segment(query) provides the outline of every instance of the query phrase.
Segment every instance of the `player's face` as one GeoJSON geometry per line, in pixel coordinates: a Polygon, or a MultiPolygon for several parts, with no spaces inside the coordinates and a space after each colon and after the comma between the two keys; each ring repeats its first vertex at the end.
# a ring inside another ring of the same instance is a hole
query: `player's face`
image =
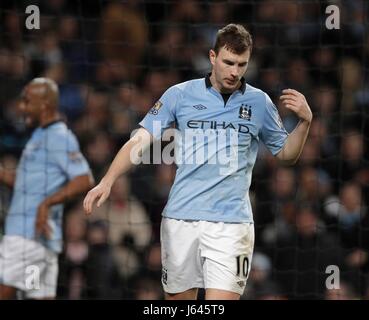
{"type": "Polygon", "coordinates": [[[229,93],[234,91],[238,88],[240,84],[240,80],[245,73],[247,69],[248,64],[250,57],[250,50],[246,50],[243,54],[236,54],[230,51],[226,48],[222,46],[217,55],[214,50],[210,50],[209,57],[210,55],[210,61],[212,65],[212,73],[214,73],[215,82],[214,86],[222,93],[229,93]]]}
{"type": "Polygon", "coordinates": [[[27,85],[22,92],[22,96],[20,104],[20,109],[23,114],[25,118],[25,121],[28,126],[36,126],[38,125],[42,107],[44,103],[42,88],[32,85],[27,85]]]}

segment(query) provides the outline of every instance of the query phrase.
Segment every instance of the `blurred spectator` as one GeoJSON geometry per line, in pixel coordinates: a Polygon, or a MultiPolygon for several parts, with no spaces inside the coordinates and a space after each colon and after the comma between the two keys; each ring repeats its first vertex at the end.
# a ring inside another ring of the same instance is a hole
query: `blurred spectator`
{"type": "Polygon", "coordinates": [[[139,69],[141,57],[147,44],[148,30],[145,20],[138,7],[138,1],[131,1],[126,3],[111,2],[105,7],[102,13],[100,36],[102,44],[100,48],[103,56],[106,61],[111,61],[120,66],[121,70],[120,74],[116,74],[114,81],[130,80],[135,80],[140,74],[142,70],[139,69]]]}
{"type": "Polygon", "coordinates": [[[361,133],[355,130],[344,132],[341,147],[341,172],[342,170],[341,177],[344,181],[353,180],[360,184],[363,188],[364,187],[368,188],[369,182],[369,169],[367,161],[365,158],[365,145],[364,138],[361,133]]]}
{"type": "Polygon", "coordinates": [[[132,285],[134,293],[134,298],[139,300],[154,299],[152,300],[163,299],[164,293],[161,287],[161,252],[160,243],[154,243],[148,248],[147,253],[143,258],[142,264],[139,272],[132,281],[132,285]]]}
{"type": "Polygon", "coordinates": [[[85,103],[81,88],[77,85],[75,85],[66,82],[67,75],[66,74],[67,72],[63,64],[57,64],[45,70],[44,76],[52,79],[59,84],[59,109],[62,114],[66,116],[67,120],[72,124],[81,116],[84,110],[84,105],[85,103]]]}
{"type": "Polygon", "coordinates": [[[129,181],[126,176],[121,176],[116,181],[112,188],[110,198],[90,216],[90,220],[101,220],[107,223],[108,227],[108,238],[109,242],[113,247],[121,245],[132,247],[142,252],[150,242],[152,233],[150,221],[148,216],[140,202],[130,193],[129,181]]]}
{"type": "MultiPolygon", "coordinates": [[[[141,266],[141,262],[140,258],[147,248],[150,243],[152,235],[152,229],[149,217],[141,204],[130,194],[129,179],[125,176],[121,176],[116,181],[112,188],[110,198],[101,207],[97,208],[90,217],[90,221],[102,222],[107,225],[107,240],[110,247],[111,245],[111,255],[117,267],[117,271],[123,282],[130,283],[140,270],[141,266]]],[[[131,286],[125,286],[124,297],[129,298],[132,294],[132,290],[131,286]]]]}
{"type": "Polygon", "coordinates": [[[348,58],[344,58],[341,62],[341,87],[343,95],[342,96],[342,107],[341,112],[346,113],[355,112],[355,94],[363,83],[363,76],[362,69],[360,63],[356,59],[348,58]]]}
{"type": "Polygon", "coordinates": [[[208,48],[213,46],[215,42],[217,32],[221,26],[231,22],[229,17],[232,10],[232,4],[221,1],[214,1],[214,3],[208,5],[206,9],[207,13],[206,15],[207,17],[208,23],[202,26],[198,31],[202,39],[205,43],[203,44],[208,48]]]}
{"type": "Polygon", "coordinates": [[[283,287],[284,292],[290,299],[322,299],[325,288],[325,270],[328,265],[341,265],[340,260],[340,251],[336,244],[337,243],[331,235],[325,233],[323,225],[318,219],[316,211],[311,207],[301,207],[296,216],[296,221],[294,233],[287,239],[281,239],[276,242],[273,252],[273,262],[275,267],[273,279],[276,279],[283,287]]]}
{"type": "MultiPolygon", "coordinates": [[[[339,86],[339,81],[337,72],[337,68],[338,60],[334,49],[328,46],[320,45],[316,48],[315,47],[310,57],[311,61],[311,74],[313,79],[319,78],[323,85],[315,88],[314,93],[323,98],[330,98],[336,100],[334,93],[334,87],[339,86]]],[[[328,104],[330,100],[321,100],[322,105],[321,108],[319,103],[316,104],[319,109],[322,113],[323,116],[328,110],[325,106],[326,101],[328,104]]],[[[334,109],[338,106],[335,104],[330,104],[334,109]]]]}
{"type": "Polygon", "coordinates": [[[314,143],[314,141],[310,139],[309,138],[306,142],[304,149],[299,160],[299,164],[302,166],[316,167],[317,166],[320,154],[319,145],[314,143]]]}
{"type": "Polygon", "coordinates": [[[1,35],[2,41],[6,46],[8,48],[13,51],[17,51],[22,49],[23,43],[23,32],[21,14],[14,10],[10,10],[5,13],[5,15],[2,27],[3,31],[1,35]]]}
{"type": "Polygon", "coordinates": [[[75,125],[75,127],[79,132],[80,135],[90,135],[95,132],[99,129],[107,129],[110,115],[109,112],[109,96],[102,92],[94,90],[90,87],[86,87],[85,90],[87,91],[82,94],[86,97],[85,114],[78,121],[75,125]]]}
{"type": "Polygon", "coordinates": [[[87,225],[82,214],[82,209],[79,206],[67,214],[66,217],[64,243],[65,248],[60,258],[59,266],[60,270],[59,276],[58,297],[65,299],[70,299],[75,300],[84,298],[86,294],[86,269],[89,250],[86,238],[87,225]]]}
{"type": "Polygon", "coordinates": [[[108,129],[113,136],[116,142],[116,145],[120,146],[124,144],[130,137],[133,129],[137,127],[136,125],[141,119],[138,118],[136,107],[137,100],[139,93],[135,85],[130,83],[126,83],[117,88],[110,105],[111,121],[112,119],[111,127],[108,129]]]}
{"type": "Polygon", "coordinates": [[[331,185],[329,175],[322,169],[318,170],[310,166],[307,166],[302,168],[299,174],[299,182],[297,192],[296,200],[300,203],[308,203],[314,206],[321,207],[326,198],[330,196],[331,189],[331,185]]]}
{"type": "Polygon", "coordinates": [[[86,149],[86,157],[88,160],[93,173],[97,180],[101,179],[101,178],[107,169],[108,164],[111,162],[112,153],[113,151],[113,147],[112,142],[109,137],[105,132],[101,131],[97,131],[96,133],[90,136],[90,140],[87,142],[86,149]]]}
{"type": "Polygon", "coordinates": [[[122,299],[123,285],[124,285],[119,277],[117,266],[113,256],[112,248],[108,241],[108,230],[109,226],[104,221],[96,221],[89,224],[88,229],[87,238],[89,246],[89,254],[86,263],[86,282],[87,290],[86,297],[89,299],[122,299]]]}
{"type": "MultiPolygon", "coordinates": [[[[11,190],[4,184],[0,184],[0,235],[4,234],[2,233],[3,230],[5,219],[6,214],[9,207],[11,196],[11,194],[12,190],[11,190]]],[[[8,155],[4,155],[6,156],[0,158],[0,167],[10,171],[15,171],[17,167],[17,163],[16,159],[12,156],[8,155]]]]}
{"type": "Polygon", "coordinates": [[[331,226],[330,230],[337,232],[341,245],[345,249],[341,251],[344,255],[347,272],[345,275],[346,278],[360,294],[365,295],[366,284],[369,268],[369,259],[368,255],[369,245],[369,216],[367,212],[367,208],[363,200],[362,191],[359,185],[353,182],[349,182],[344,184],[340,192],[339,199],[331,199],[330,203],[326,206],[327,218],[331,226]]]}
{"type": "Polygon", "coordinates": [[[340,288],[338,289],[326,289],[324,296],[325,301],[326,300],[354,300],[358,299],[358,295],[357,294],[353,289],[350,284],[346,282],[340,281],[340,288]]]}
{"type": "Polygon", "coordinates": [[[309,141],[314,145],[316,145],[319,153],[318,161],[324,169],[326,163],[331,160],[331,158],[337,154],[337,142],[335,138],[329,135],[329,131],[328,124],[326,119],[322,117],[315,117],[311,125],[309,137],[309,141]]]}
{"type": "Polygon", "coordinates": [[[287,65],[286,72],[286,86],[295,88],[297,91],[302,92],[306,95],[309,94],[311,86],[311,81],[310,76],[308,72],[308,67],[307,63],[304,59],[300,58],[294,58],[296,59],[289,60],[287,65]]]}
{"type": "Polygon", "coordinates": [[[160,281],[149,278],[144,277],[139,279],[138,279],[136,283],[134,285],[134,291],[135,293],[133,297],[134,300],[162,300],[164,299],[164,295],[162,290],[160,281]]]}
{"type": "Polygon", "coordinates": [[[31,62],[32,73],[38,74],[42,73],[46,69],[58,64],[62,63],[63,59],[62,53],[57,35],[53,30],[52,30],[41,33],[34,41],[29,43],[25,49],[25,54],[31,62]]]}
{"type": "Polygon", "coordinates": [[[364,188],[364,196],[367,203],[369,200],[369,176],[368,157],[366,153],[365,143],[363,135],[356,129],[351,129],[349,128],[342,131],[340,149],[340,153],[335,157],[326,162],[325,168],[326,167],[331,177],[336,177],[335,182],[335,190],[338,192],[343,182],[354,181],[364,188]]]}
{"type": "Polygon", "coordinates": [[[281,294],[282,291],[280,287],[276,282],[271,279],[272,264],[269,257],[259,252],[254,252],[252,262],[251,269],[246,289],[241,299],[244,300],[277,300],[286,299],[286,297],[281,294]]]}
{"type": "Polygon", "coordinates": [[[61,17],[58,27],[58,36],[60,40],[60,45],[63,57],[63,60],[68,61],[68,64],[64,67],[67,69],[68,79],[72,85],[76,82],[87,80],[88,65],[88,56],[87,51],[84,45],[79,40],[81,36],[80,29],[80,25],[77,17],[70,15],[66,15],[61,17]]]}
{"type": "Polygon", "coordinates": [[[2,109],[6,109],[6,105],[10,104],[14,98],[18,95],[28,77],[30,66],[29,60],[25,57],[23,53],[15,51],[12,52],[8,49],[0,47],[0,78],[1,82],[0,91],[0,115],[5,116],[6,111],[2,109]]]}
{"type": "Polygon", "coordinates": [[[312,106],[316,114],[323,119],[328,122],[329,125],[328,128],[331,129],[330,125],[336,125],[332,122],[334,119],[335,112],[337,109],[337,103],[338,105],[337,96],[337,92],[332,86],[324,85],[314,88],[312,96],[312,106]]]}
{"type": "MultiPolygon", "coordinates": [[[[263,243],[268,244],[274,243],[279,238],[288,237],[292,230],[295,218],[296,204],[295,206],[296,180],[295,173],[291,168],[279,167],[275,172],[270,184],[271,189],[269,195],[272,200],[268,209],[270,217],[269,219],[264,218],[264,222],[270,221],[261,234],[263,243]]],[[[264,212],[257,211],[266,216],[266,207],[264,206],[264,212]]]]}

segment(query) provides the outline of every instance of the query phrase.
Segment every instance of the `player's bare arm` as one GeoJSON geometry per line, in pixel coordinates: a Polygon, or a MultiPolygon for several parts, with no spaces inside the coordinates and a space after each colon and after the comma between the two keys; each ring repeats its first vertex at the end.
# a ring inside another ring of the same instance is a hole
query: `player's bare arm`
{"type": "Polygon", "coordinates": [[[84,200],[83,204],[86,214],[91,214],[93,206],[95,201],[98,200],[97,205],[98,207],[103,204],[110,194],[111,188],[117,178],[129,170],[137,161],[145,150],[149,147],[153,140],[152,136],[145,128],[140,128],[132,138],[124,144],[114,159],[107,172],[98,185],[89,191],[84,200]]]}
{"type": "Polygon", "coordinates": [[[51,230],[47,222],[48,222],[49,208],[54,205],[62,203],[75,197],[85,192],[91,188],[94,184],[94,180],[92,175],[83,175],[75,178],[68,182],[64,187],[54,194],[48,197],[39,205],[35,225],[36,234],[39,235],[43,234],[49,238],[51,234],[51,230]]]}
{"type": "Polygon", "coordinates": [[[0,166],[0,182],[3,183],[12,189],[14,186],[16,174],[15,170],[11,169],[5,169],[1,164],[0,166]]]}
{"type": "Polygon", "coordinates": [[[310,108],[303,94],[293,89],[287,89],[282,91],[283,94],[280,97],[283,106],[292,111],[297,115],[300,120],[298,124],[291,134],[289,135],[285,144],[281,150],[277,155],[277,158],[284,163],[289,164],[295,164],[299,158],[303,149],[305,143],[308,135],[313,116],[310,108]]]}

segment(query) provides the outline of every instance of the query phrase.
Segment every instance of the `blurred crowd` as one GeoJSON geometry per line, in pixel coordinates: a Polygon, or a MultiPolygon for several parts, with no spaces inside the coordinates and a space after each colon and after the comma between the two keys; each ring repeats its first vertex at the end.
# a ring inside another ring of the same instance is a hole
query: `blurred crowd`
{"type": "MultiPolygon", "coordinates": [[[[219,28],[230,22],[240,23],[248,27],[254,37],[254,48],[246,78],[248,83],[267,92],[278,107],[281,89],[290,87],[303,92],[314,113],[311,131],[300,160],[295,167],[281,167],[262,145],[255,167],[251,192],[256,232],[256,242],[251,274],[242,299],[369,299],[369,189],[368,139],[369,135],[369,37],[368,26],[369,4],[363,0],[341,1],[283,1],[279,0],[179,1],[35,0],[1,1],[0,13],[0,163],[6,167],[15,167],[21,151],[30,134],[19,114],[17,101],[22,88],[32,78],[43,75],[56,80],[60,89],[60,110],[69,126],[76,134],[97,182],[102,177],[116,152],[129,139],[131,132],[165,90],[176,83],[204,76],[210,69],[208,54],[219,28]],[[41,14],[40,30],[26,30],[25,25],[25,7],[30,4],[38,4],[41,14]],[[330,3],[340,6],[340,30],[327,30],[325,9],[330,3]],[[331,290],[326,287],[328,265],[337,265],[340,271],[340,288],[331,290]]],[[[117,181],[107,202],[90,217],[84,217],[80,199],[67,204],[64,219],[64,250],[60,257],[58,299],[162,299],[160,248],[160,220],[175,173],[175,166],[157,165],[141,165],[117,181]]],[[[0,223],[4,221],[11,191],[0,184],[0,223]]],[[[279,110],[287,131],[292,131],[298,120],[292,113],[280,106],[279,110]]]]}

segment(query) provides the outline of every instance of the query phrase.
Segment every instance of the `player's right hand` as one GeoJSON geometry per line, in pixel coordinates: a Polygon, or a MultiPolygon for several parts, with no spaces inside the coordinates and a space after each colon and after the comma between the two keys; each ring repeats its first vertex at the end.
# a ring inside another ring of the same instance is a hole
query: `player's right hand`
{"type": "Polygon", "coordinates": [[[94,203],[97,199],[97,207],[100,207],[106,200],[109,196],[111,191],[111,186],[102,182],[99,183],[99,184],[89,191],[84,199],[83,204],[84,210],[87,215],[91,214],[94,203]]]}

